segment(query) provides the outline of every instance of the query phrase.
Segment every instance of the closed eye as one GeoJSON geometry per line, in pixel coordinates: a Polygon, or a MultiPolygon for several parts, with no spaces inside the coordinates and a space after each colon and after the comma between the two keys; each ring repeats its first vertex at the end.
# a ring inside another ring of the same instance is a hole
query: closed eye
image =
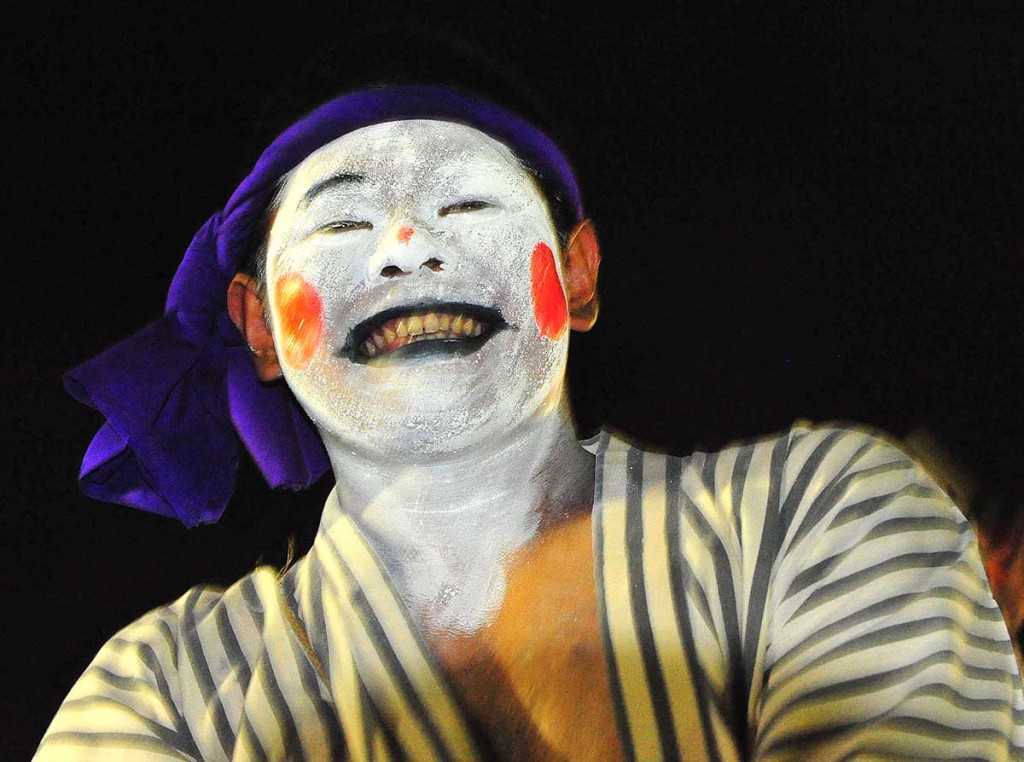
{"type": "Polygon", "coordinates": [[[316,233],[328,233],[326,234],[345,232],[357,230],[373,230],[373,224],[367,221],[345,220],[337,220],[324,224],[316,229],[316,233]]]}
{"type": "Polygon", "coordinates": [[[493,204],[486,201],[473,199],[475,200],[470,200],[462,201],[443,207],[438,210],[438,216],[442,217],[454,214],[476,211],[493,207],[493,204]]]}

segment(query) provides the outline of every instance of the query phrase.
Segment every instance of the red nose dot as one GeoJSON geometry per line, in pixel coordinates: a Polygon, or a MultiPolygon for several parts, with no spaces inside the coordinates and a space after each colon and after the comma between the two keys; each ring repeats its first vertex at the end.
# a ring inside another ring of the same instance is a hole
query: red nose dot
{"type": "Polygon", "coordinates": [[[552,251],[545,243],[539,242],[533,251],[531,265],[532,293],[535,319],[541,335],[556,340],[564,334],[568,320],[568,311],[564,293],[558,275],[552,251]]]}
{"type": "Polygon", "coordinates": [[[292,273],[282,277],[275,283],[275,295],[281,322],[284,344],[282,348],[282,355],[289,364],[298,369],[303,369],[308,365],[320,341],[324,327],[322,302],[315,289],[298,274],[292,273]]]}
{"type": "Polygon", "coordinates": [[[397,234],[397,241],[400,243],[408,243],[414,233],[414,229],[411,227],[401,227],[397,234]]]}

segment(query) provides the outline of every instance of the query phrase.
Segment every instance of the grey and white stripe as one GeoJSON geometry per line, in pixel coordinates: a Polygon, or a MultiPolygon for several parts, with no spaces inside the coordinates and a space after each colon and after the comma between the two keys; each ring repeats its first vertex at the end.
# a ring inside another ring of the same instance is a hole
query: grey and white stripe
{"type": "Polygon", "coordinates": [[[597,538],[603,561],[598,570],[614,670],[623,699],[620,713],[633,760],[672,759],[687,740],[703,739],[703,751],[686,749],[685,759],[994,759],[1024,759],[1024,701],[1005,626],[988,588],[969,523],[927,475],[895,447],[868,433],[838,428],[795,428],[786,436],[683,459],[645,453],[606,436],[597,445],[602,461],[597,538]],[[681,683],[698,698],[691,704],[665,699],[681,683]],[[679,629],[660,628],[653,611],[673,611],[679,629]],[[683,655],[666,643],[679,632],[683,655]],[[667,587],[655,571],[669,569],[667,587]]]}
{"type": "MultiPolygon", "coordinates": [[[[1005,626],[989,590],[968,522],[919,467],[886,441],[860,430],[796,427],[787,434],[685,459],[643,451],[605,433],[587,445],[598,454],[594,516],[595,570],[610,679],[624,748],[631,760],[1024,759],[1024,698],[1005,626]]],[[[35,759],[228,760],[473,760],[487,755],[365,539],[331,496],[313,550],[284,575],[260,568],[226,591],[198,588],[131,625],[106,644],[70,692],[41,743],[35,759]]]]}

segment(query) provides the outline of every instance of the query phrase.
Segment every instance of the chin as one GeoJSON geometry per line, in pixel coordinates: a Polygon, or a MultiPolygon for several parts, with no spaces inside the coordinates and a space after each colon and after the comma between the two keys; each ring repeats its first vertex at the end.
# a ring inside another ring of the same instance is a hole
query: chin
{"type": "Polygon", "coordinates": [[[544,419],[557,414],[562,384],[557,384],[546,390],[520,398],[516,404],[510,404],[507,398],[501,407],[468,404],[449,408],[416,408],[396,409],[393,405],[373,416],[362,415],[345,421],[331,415],[317,426],[328,445],[332,441],[344,449],[371,459],[385,459],[395,462],[423,463],[484,454],[507,442],[521,432],[535,426],[544,419]]]}
{"type": "Polygon", "coordinates": [[[480,352],[441,363],[427,359],[382,367],[346,365],[343,370],[332,363],[297,374],[287,374],[290,387],[326,441],[367,457],[419,461],[473,453],[510,440],[515,434],[557,414],[564,387],[565,347],[547,347],[540,353],[523,352],[523,346],[510,349],[495,342],[480,352]]]}

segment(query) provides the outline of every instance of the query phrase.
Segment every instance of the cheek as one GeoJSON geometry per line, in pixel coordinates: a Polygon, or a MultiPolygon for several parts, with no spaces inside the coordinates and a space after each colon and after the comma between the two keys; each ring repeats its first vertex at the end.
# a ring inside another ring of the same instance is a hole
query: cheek
{"type": "Polygon", "coordinates": [[[560,339],[566,328],[568,317],[568,311],[564,293],[559,280],[552,250],[544,242],[537,244],[533,252],[531,264],[531,277],[533,304],[535,320],[541,335],[554,340],[560,339]]]}
{"type": "Polygon", "coordinates": [[[324,326],[322,301],[314,288],[298,274],[288,274],[279,279],[275,285],[275,298],[283,339],[282,355],[288,364],[300,370],[306,367],[320,342],[324,326]]]}

